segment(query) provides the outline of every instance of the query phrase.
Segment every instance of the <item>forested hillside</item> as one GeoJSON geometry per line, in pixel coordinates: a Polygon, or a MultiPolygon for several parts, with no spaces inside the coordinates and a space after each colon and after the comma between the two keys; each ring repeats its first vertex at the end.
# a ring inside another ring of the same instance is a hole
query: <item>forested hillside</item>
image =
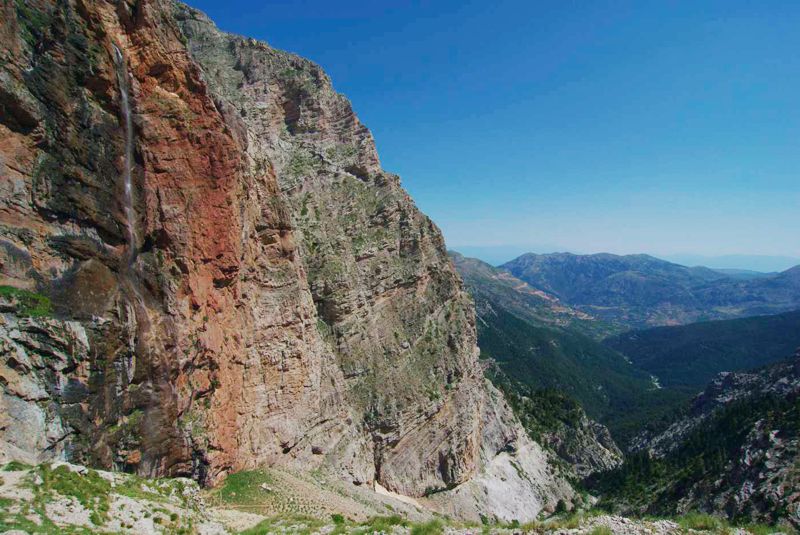
{"type": "Polygon", "coordinates": [[[663,386],[679,386],[700,388],[719,372],[745,370],[758,367],[783,359],[800,345],[800,310],[787,313],[768,316],[760,316],[730,320],[703,322],[673,327],[661,327],[639,331],[631,331],[605,340],[606,345],[626,355],[637,366],[656,376],[663,386]]]}

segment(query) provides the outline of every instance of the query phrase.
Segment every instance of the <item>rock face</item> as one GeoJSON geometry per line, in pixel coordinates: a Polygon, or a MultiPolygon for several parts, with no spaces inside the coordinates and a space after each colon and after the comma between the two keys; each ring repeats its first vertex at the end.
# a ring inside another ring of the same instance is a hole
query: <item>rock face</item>
{"type": "Polygon", "coordinates": [[[331,469],[358,485],[378,483],[397,493],[418,496],[462,486],[483,474],[491,492],[481,511],[509,496],[489,469],[500,454],[537,473],[518,472],[516,483],[536,498],[516,518],[530,517],[573,491],[546,468],[551,458],[529,441],[478,365],[473,306],[447,256],[440,231],[415,206],[394,176],[381,169],[372,137],[318,66],[253,40],[224,34],[198,11],[162,0],[123,1],[3,2],[0,29],[0,283],[3,287],[0,371],[4,420],[0,425],[5,454],[39,460],[55,457],[147,475],[189,476],[211,485],[232,471],[268,464],[331,469]],[[33,310],[24,300],[47,303],[48,310],[33,310]]]}
{"type": "Polygon", "coordinates": [[[606,427],[598,422],[589,418],[580,404],[563,392],[550,389],[537,389],[513,379],[507,374],[503,372],[500,364],[495,363],[489,367],[493,383],[501,390],[531,438],[555,454],[559,460],[558,469],[569,478],[582,480],[594,474],[605,472],[621,466],[623,460],[623,455],[606,427]]]}

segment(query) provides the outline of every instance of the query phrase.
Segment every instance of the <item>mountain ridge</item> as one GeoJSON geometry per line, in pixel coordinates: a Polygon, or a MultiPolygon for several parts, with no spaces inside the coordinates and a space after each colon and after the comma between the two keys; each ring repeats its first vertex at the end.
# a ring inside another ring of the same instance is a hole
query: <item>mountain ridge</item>
{"type": "Polygon", "coordinates": [[[708,268],[682,266],[647,255],[632,255],[622,256],[605,253],[590,255],[577,255],[566,253],[540,255],[529,253],[502,265],[502,268],[535,287],[558,296],[566,304],[614,324],[620,329],[639,328],[662,325],[677,325],[712,319],[725,319],[754,315],[778,313],[800,308],[800,265],[775,275],[742,280],[708,268]]]}

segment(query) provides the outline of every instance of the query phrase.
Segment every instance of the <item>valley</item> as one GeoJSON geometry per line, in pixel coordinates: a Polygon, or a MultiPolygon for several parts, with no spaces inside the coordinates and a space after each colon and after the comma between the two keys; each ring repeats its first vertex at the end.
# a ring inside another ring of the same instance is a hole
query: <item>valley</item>
{"type": "MultiPolygon", "coordinates": [[[[798,312],[632,330],[617,334],[601,320],[594,329],[586,327],[588,311],[606,299],[603,295],[576,310],[548,291],[558,284],[534,286],[515,278],[503,265],[499,268],[450,252],[475,302],[481,355],[491,362],[489,376],[498,384],[531,434],[550,446],[566,466],[591,466],[580,473],[587,488],[599,495],[602,509],[629,515],[679,515],[701,510],[734,518],[771,523],[796,516],[798,509],[796,451],[797,374],[800,343],[798,312]],[[607,426],[611,434],[586,434],[587,421],[599,431],[607,426]]],[[[709,270],[662,264],[654,260],[658,268],[713,277],[709,270]]],[[[632,278],[631,264],[619,264],[610,264],[632,278]]],[[[607,265],[603,278],[615,277],[607,265]]],[[[569,261],[581,266],[585,259],[576,258],[569,261]]],[[[673,283],[683,288],[683,280],[673,283]]]]}
{"type": "Polygon", "coordinates": [[[798,533],[800,516],[800,266],[774,273],[683,266],[646,255],[526,253],[497,267],[447,249],[443,233],[381,162],[374,137],[322,67],[299,55],[219,28],[204,12],[174,0],[19,0],[0,4],[0,532],[8,535],[65,533],[192,534],[501,534],[606,535],[798,533]]]}
{"type": "Polygon", "coordinates": [[[730,320],[703,322],[673,327],[661,327],[638,331],[632,331],[605,339],[604,344],[624,354],[638,367],[658,377],[661,384],[666,386],[702,388],[718,373],[724,371],[742,371],[761,367],[784,359],[800,346],[800,312],[794,311],[770,316],[759,316],[730,320]]]}

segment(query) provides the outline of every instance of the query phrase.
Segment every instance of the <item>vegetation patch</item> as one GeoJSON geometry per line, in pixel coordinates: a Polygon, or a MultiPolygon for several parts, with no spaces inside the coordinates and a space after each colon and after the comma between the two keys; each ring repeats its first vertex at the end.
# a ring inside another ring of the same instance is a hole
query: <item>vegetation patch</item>
{"type": "MultiPolygon", "coordinates": [[[[691,432],[683,439],[680,447],[661,458],[650,456],[646,451],[630,455],[624,465],[617,469],[591,478],[587,483],[603,496],[598,505],[608,510],[629,514],[647,513],[662,515],[675,515],[675,504],[690,488],[719,480],[726,472],[728,459],[739,459],[740,451],[756,421],[762,421],[766,429],[780,429],[783,437],[796,436],[800,430],[800,398],[787,398],[765,395],[731,403],[708,418],[704,424],[691,432]]],[[[685,522],[703,523],[717,521],[704,515],[687,515],[685,522]]],[[[780,520],[775,515],[771,521],[780,520]]]]}
{"type": "Polygon", "coordinates": [[[265,494],[275,482],[274,478],[265,472],[258,470],[251,471],[243,471],[232,474],[227,477],[223,486],[214,493],[214,496],[225,504],[240,505],[258,505],[264,502],[265,494]]]}
{"type": "Polygon", "coordinates": [[[3,471],[23,471],[30,470],[33,466],[17,461],[11,461],[4,466],[3,471]]]}
{"type": "Polygon", "coordinates": [[[45,500],[53,491],[64,497],[73,497],[85,508],[91,511],[91,519],[94,524],[101,525],[106,520],[109,509],[109,494],[111,490],[111,483],[102,477],[95,470],[90,470],[84,475],[74,472],[67,465],[61,465],[53,469],[48,465],[42,465],[37,470],[38,474],[42,479],[42,483],[38,490],[40,500],[45,500]]]}
{"type": "Polygon", "coordinates": [[[727,522],[720,518],[709,514],[692,512],[681,516],[676,520],[684,529],[688,529],[710,531],[720,531],[728,527],[727,522]]]}
{"type": "Polygon", "coordinates": [[[411,530],[411,535],[441,535],[444,531],[444,525],[439,519],[435,519],[428,522],[421,524],[414,525],[411,530]]]}
{"type": "Polygon", "coordinates": [[[295,179],[308,176],[320,165],[316,157],[310,153],[302,149],[298,149],[293,153],[287,166],[287,170],[290,176],[295,179]]]}
{"type": "Polygon", "coordinates": [[[322,521],[316,518],[297,516],[299,517],[280,517],[264,520],[252,528],[242,531],[240,535],[264,535],[278,533],[290,533],[300,535],[309,535],[316,532],[326,524],[322,521]]]}
{"type": "Polygon", "coordinates": [[[19,315],[31,317],[42,317],[52,315],[52,304],[49,298],[45,296],[31,291],[10,286],[0,286],[0,296],[10,300],[16,303],[16,308],[19,315]]]}

